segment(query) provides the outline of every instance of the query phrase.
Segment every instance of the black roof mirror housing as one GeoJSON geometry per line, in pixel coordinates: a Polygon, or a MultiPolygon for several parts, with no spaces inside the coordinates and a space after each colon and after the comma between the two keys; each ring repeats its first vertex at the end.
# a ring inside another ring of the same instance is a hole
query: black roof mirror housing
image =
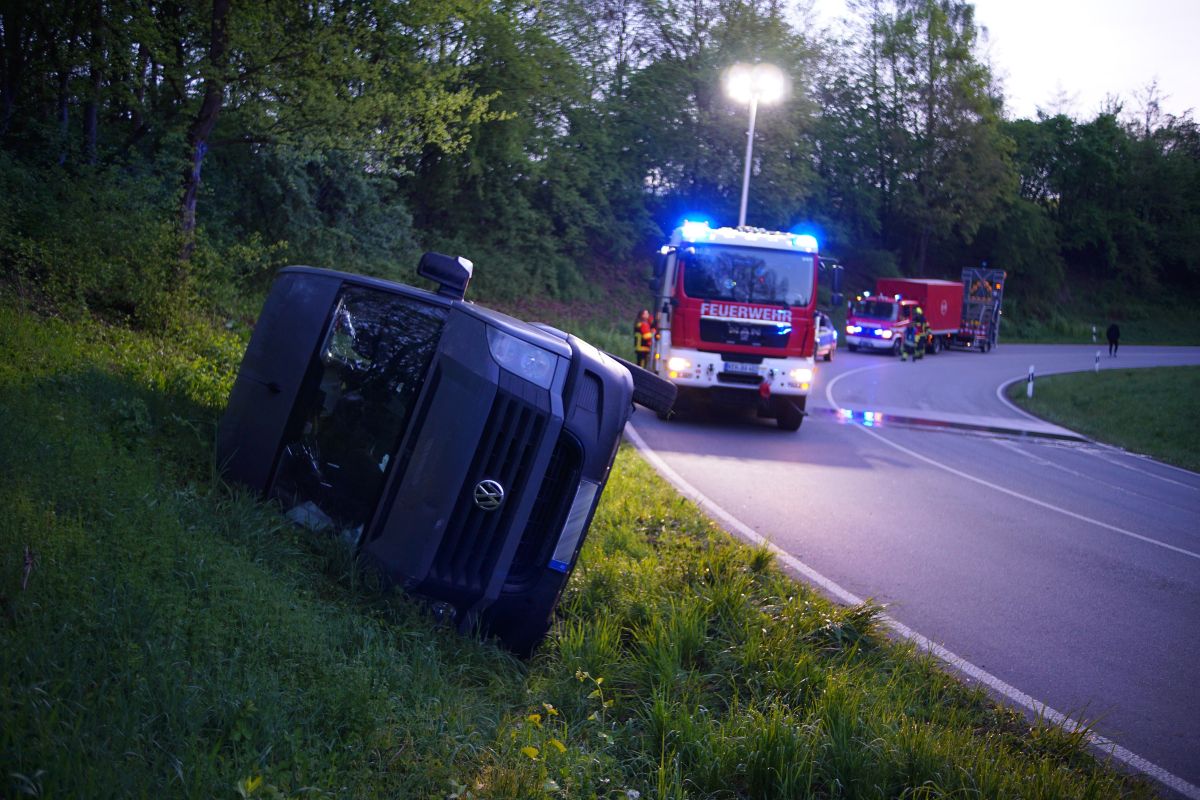
{"type": "Polygon", "coordinates": [[[457,300],[464,299],[467,286],[473,274],[473,262],[461,256],[452,256],[435,252],[427,252],[422,255],[418,267],[418,274],[433,281],[439,285],[437,294],[457,300]]]}

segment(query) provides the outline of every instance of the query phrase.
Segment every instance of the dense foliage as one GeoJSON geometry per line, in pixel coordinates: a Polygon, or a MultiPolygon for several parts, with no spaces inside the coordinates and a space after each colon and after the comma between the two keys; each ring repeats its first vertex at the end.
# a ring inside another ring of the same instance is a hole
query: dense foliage
{"type": "Polygon", "coordinates": [[[788,99],[759,113],[748,220],[763,227],[814,230],[847,267],[853,289],[886,272],[954,276],[962,266],[986,262],[1010,270],[1014,307],[1028,318],[1044,317],[1081,295],[1193,289],[1200,275],[1200,132],[1189,114],[1168,115],[1151,86],[1132,115],[1115,100],[1092,120],[1040,113],[1037,119],[1006,120],[1003,93],[982,57],[973,6],[961,0],[861,0],[840,35],[815,28],[806,9],[775,0],[409,0],[339,0],[321,4],[216,0],[8,2],[0,11],[0,261],[11,288],[62,308],[84,308],[154,326],[196,300],[234,316],[278,265],[301,262],[403,278],[422,248],[458,251],[479,262],[478,291],[494,299],[581,296],[615,265],[636,275],[661,236],[686,213],[699,212],[723,224],[737,219],[747,114],[721,91],[721,74],[736,61],[770,61],[783,67],[793,83],[788,99]]]}

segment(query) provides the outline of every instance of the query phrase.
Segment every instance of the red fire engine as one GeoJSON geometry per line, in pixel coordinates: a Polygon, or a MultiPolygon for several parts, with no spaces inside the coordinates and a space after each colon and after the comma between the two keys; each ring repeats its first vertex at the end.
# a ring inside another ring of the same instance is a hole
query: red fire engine
{"type": "Polygon", "coordinates": [[[651,362],[652,369],[678,386],[680,402],[705,401],[710,405],[752,407],[763,417],[774,418],[781,429],[795,431],[801,426],[814,373],[815,312],[818,263],[817,241],[813,236],[747,228],[710,227],[706,222],[685,222],[662,249],[655,277],[658,338],[651,362]]]}

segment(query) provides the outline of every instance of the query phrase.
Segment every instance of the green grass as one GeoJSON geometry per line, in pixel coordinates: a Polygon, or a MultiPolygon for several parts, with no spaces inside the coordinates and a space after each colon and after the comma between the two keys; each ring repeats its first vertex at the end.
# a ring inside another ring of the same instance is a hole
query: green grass
{"type": "Polygon", "coordinates": [[[1200,471],[1200,422],[1195,414],[1196,398],[1200,396],[1200,366],[1144,369],[1106,369],[1099,372],[1085,372],[1046,376],[1037,379],[1033,399],[1026,398],[1024,382],[1009,387],[1008,396],[1031,413],[1096,439],[1194,471],[1200,471]]]}
{"type": "Polygon", "coordinates": [[[0,343],[23,356],[0,367],[0,659],[0,754],[2,794],[65,797],[162,796],[205,797],[626,798],[855,797],[1151,797],[1148,786],[1110,771],[1086,753],[1080,736],[1028,721],[945,675],[935,662],[881,636],[876,606],[836,607],[779,572],[767,551],[737,544],[670,489],[632,451],[623,448],[551,635],[532,662],[521,663],[491,644],[454,635],[413,601],[363,582],[344,550],[285,524],[276,509],[221,483],[211,468],[213,429],[237,363],[238,341],[191,328],[157,339],[93,325],[42,319],[0,303],[0,343]]]}

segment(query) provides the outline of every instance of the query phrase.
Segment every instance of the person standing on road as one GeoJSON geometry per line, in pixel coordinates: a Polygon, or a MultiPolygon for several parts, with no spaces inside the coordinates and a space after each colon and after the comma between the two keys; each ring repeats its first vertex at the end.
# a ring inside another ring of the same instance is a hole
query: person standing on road
{"type": "Polygon", "coordinates": [[[904,329],[902,336],[902,344],[900,360],[904,361],[911,358],[914,364],[916,360],[917,342],[917,323],[914,321],[908,324],[904,329]]]}
{"type": "Polygon", "coordinates": [[[1116,357],[1119,346],[1120,330],[1117,324],[1114,322],[1108,326],[1106,333],[1108,344],[1110,357],[1116,357]]]}

